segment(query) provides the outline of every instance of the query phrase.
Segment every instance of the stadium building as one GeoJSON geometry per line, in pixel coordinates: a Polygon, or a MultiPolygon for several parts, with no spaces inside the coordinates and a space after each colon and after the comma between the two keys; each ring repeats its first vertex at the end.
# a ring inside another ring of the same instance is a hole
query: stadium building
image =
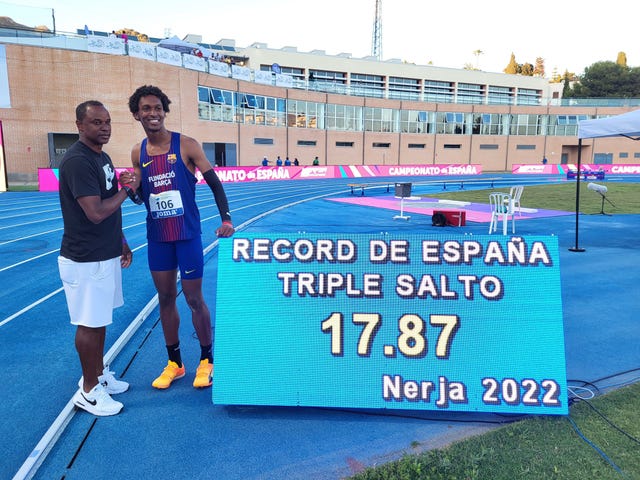
{"type": "MultiPolygon", "coordinates": [[[[309,165],[316,156],[322,165],[413,165],[478,164],[485,171],[510,171],[515,164],[574,164],[578,158],[577,124],[581,120],[615,115],[637,108],[637,102],[564,101],[561,97],[562,84],[550,83],[544,78],[410,64],[396,60],[380,61],[372,57],[354,58],[349,54],[328,55],[323,51],[299,52],[293,47],[272,50],[260,42],[240,49],[231,39],[212,44],[203,43],[200,37],[138,40],[93,31],[62,35],[0,27],[0,102],[1,164],[9,184],[37,184],[38,168],[56,168],[64,152],[77,138],[74,114],[76,104],[89,99],[101,100],[111,112],[113,131],[107,150],[118,167],[130,166],[130,148],[143,137],[143,131],[128,111],[127,99],[139,85],[154,84],[164,90],[172,101],[167,126],[200,140],[211,163],[220,166],[256,166],[267,156],[273,166],[276,157],[298,159],[301,165],[309,165]]],[[[640,164],[640,144],[613,138],[583,141],[582,162],[640,164]]]]}

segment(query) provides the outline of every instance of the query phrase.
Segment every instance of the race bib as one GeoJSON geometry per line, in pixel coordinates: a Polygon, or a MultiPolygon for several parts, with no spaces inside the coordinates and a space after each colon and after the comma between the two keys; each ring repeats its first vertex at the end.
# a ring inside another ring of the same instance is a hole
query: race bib
{"type": "Polygon", "coordinates": [[[149,199],[150,211],[152,218],[156,219],[180,216],[184,214],[183,205],[179,191],[172,190],[158,193],[159,194],[151,194],[149,199]]]}

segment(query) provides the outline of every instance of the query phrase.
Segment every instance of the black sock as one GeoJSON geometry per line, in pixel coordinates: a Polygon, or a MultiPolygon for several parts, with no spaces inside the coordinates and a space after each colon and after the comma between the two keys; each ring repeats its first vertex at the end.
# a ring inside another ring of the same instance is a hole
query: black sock
{"type": "Polygon", "coordinates": [[[212,349],[212,345],[211,344],[207,346],[201,346],[201,355],[200,360],[204,360],[207,359],[211,365],[212,363],[213,365],[212,349]]]}
{"type": "Polygon", "coordinates": [[[173,345],[167,345],[166,347],[168,352],[169,360],[174,362],[179,366],[177,367],[182,367],[182,362],[181,357],[180,346],[179,342],[173,345]]]}

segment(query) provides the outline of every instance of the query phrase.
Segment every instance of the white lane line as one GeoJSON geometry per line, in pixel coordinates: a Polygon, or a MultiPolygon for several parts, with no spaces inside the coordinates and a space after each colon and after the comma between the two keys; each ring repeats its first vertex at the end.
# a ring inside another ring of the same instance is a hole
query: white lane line
{"type": "MultiPolygon", "coordinates": [[[[23,480],[32,479],[50,451],[58,440],[60,436],[75,414],[76,410],[71,398],[63,409],[37,444],[13,478],[13,480],[23,480]]],[[[156,294],[120,336],[108,352],[104,355],[104,364],[109,365],[116,358],[118,354],[131,339],[135,333],[158,304],[158,297],[156,294]]]]}
{"type": "MultiPolygon", "coordinates": [[[[67,404],[32,451],[16,474],[14,475],[13,480],[31,480],[36,473],[38,469],[45,459],[76,412],[71,400],[67,404]]],[[[105,364],[110,364],[117,356],[158,303],[158,296],[155,295],[114,344],[105,356],[105,364]]],[[[238,226],[236,230],[241,230],[252,223],[270,214],[304,202],[332,195],[340,192],[333,192],[312,197],[289,204],[282,205],[249,219],[238,226]]],[[[204,255],[217,246],[219,240],[215,240],[203,250],[204,255]]],[[[344,192],[349,191],[345,188],[344,192]]]]}
{"type": "Polygon", "coordinates": [[[35,307],[36,306],[52,297],[57,294],[64,290],[62,286],[60,288],[39,299],[36,301],[10,316],[0,322],[0,327],[8,323],[19,316],[35,307]]]}
{"type": "Polygon", "coordinates": [[[4,242],[0,242],[0,246],[19,241],[39,236],[59,231],[63,230],[63,228],[56,228],[58,229],[54,229],[46,231],[45,231],[30,235],[10,240],[4,242]]]}
{"type": "Polygon", "coordinates": [[[51,254],[54,253],[59,252],[59,248],[39,255],[37,256],[31,257],[20,262],[1,268],[0,267],[0,272],[10,269],[37,259],[51,254]]]}
{"type": "MultiPolygon", "coordinates": [[[[53,253],[59,252],[59,249],[56,249],[24,260],[17,263],[0,268],[0,272],[4,271],[35,260],[44,256],[49,255],[53,253]]],[[[123,230],[126,230],[130,228],[144,224],[146,222],[142,222],[124,227],[123,226],[123,230]]],[[[147,245],[146,243],[145,243],[133,250],[134,252],[138,249],[147,245]]]]}
{"type": "MultiPolygon", "coordinates": [[[[63,291],[63,287],[61,287],[54,291],[39,299],[15,313],[1,321],[0,322],[0,327],[32,309],[41,303],[45,301],[55,295],[63,291]]],[[[135,252],[148,245],[145,243],[131,250],[135,252]]],[[[51,252],[42,255],[46,255],[53,252],[51,252]]],[[[58,250],[53,251],[57,252],[58,250]]]]}

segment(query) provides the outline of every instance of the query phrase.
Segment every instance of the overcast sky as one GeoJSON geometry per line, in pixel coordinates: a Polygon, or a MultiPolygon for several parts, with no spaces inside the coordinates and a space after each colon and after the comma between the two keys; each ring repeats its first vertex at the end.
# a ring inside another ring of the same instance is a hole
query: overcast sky
{"type": "MultiPolygon", "coordinates": [[[[462,68],[468,64],[486,71],[503,72],[513,52],[518,63],[535,63],[537,56],[544,59],[546,75],[550,77],[554,70],[561,74],[566,70],[578,74],[597,61],[615,61],[619,51],[626,52],[629,67],[640,66],[640,43],[637,38],[637,7],[625,0],[612,0],[596,7],[581,3],[553,0],[539,0],[528,3],[509,0],[470,1],[385,0],[382,5],[382,60],[397,59],[422,65],[431,64],[441,67],[462,68]]],[[[56,29],[61,32],[74,32],[86,24],[92,30],[108,31],[130,28],[153,37],[163,38],[167,33],[183,38],[188,34],[201,35],[204,43],[215,43],[221,39],[235,39],[237,47],[245,47],[255,42],[266,43],[270,49],[294,45],[300,51],[323,50],[328,54],[350,53],[356,58],[371,55],[376,0],[328,0],[318,1],[296,0],[182,0],[175,2],[136,0],[111,0],[107,2],[93,2],[85,0],[15,0],[8,2],[0,1],[0,16],[9,16],[18,22],[32,27],[43,23],[51,28],[55,16],[56,29]]]]}

